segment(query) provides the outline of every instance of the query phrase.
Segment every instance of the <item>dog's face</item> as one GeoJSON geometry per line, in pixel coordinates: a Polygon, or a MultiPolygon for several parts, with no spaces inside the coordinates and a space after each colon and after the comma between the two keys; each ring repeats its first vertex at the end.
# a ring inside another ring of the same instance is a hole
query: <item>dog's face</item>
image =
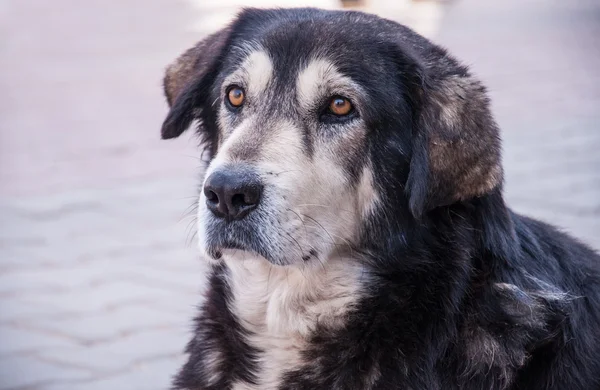
{"type": "Polygon", "coordinates": [[[216,86],[219,98],[217,104],[218,142],[215,155],[208,167],[200,200],[200,245],[213,256],[219,251],[227,249],[249,250],[259,254],[276,264],[288,264],[328,258],[335,249],[356,240],[360,218],[375,206],[377,196],[373,187],[372,174],[365,151],[369,127],[361,115],[362,107],[370,103],[361,85],[342,73],[331,55],[294,56],[292,52],[279,53],[267,43],[256,43],[249,47],[235,48],[239,53],[227,59],[229,69],[216,86]],[[222,209],[213,207],[214,202],[225,205],[222,209]],[[234,187],[230,194],[227,188],[230,184],[234,187]]]}
{"type": "Polygon", "coordinates": [[[324,264],[331,256],[360,248],[371,227],[384,225],[391,213],[408,223],[434,208],[484,193],[499,185],[500,176],[497,134],[480,86],[442,50],[399,25],[365,14],[308,10],[246,11],[230,26],[213,35],[185,53],[166,71],[165,90],[172,107],[163,127],[163,138],[178,136],[195,118],[200,122],[199,131],[205,142],[210,156],[199,200],[199,239],[201,249],[213,259],[247,253],[259,255],[276,265],[324,264]],[[446,65],[446,75],[436,68],[446,65]],[[427,51],[424,58],[415,49],[427,51]]]}

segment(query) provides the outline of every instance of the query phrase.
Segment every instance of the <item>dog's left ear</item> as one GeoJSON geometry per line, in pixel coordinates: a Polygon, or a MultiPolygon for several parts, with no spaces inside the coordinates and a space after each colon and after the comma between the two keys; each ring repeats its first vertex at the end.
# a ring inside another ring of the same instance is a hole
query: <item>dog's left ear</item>
{"type": "Polygon", "coordinates": [[[438,207],[480,196],[501,185],[502,181],[501,152],[499,130],[491,114],[485,88],[471,76],[466,68],[461,66],[443,52],[444,56],[434,61],[422,61],[425,65],[419,66],[419,76],[420,82],[415,112],[415,128],[413,134],[413,151],[410,164],[410,171],[406,188],[408,195],[411,212],[417,218],[438,207]]]}
{"type": "Polygon", "coordinates": [[[185,52],[167,67],[163,82],[164,90],[168,103],[171,109],[162,126],[161,135],[163,139],[175,138],[182,134],[190,125],[194,119],[194,115],[197,110],[201,111],[206,105],[210,89],[219,69],[222,54],[227,44],[232,27],[226,27],[209,36],[185,52]]]}

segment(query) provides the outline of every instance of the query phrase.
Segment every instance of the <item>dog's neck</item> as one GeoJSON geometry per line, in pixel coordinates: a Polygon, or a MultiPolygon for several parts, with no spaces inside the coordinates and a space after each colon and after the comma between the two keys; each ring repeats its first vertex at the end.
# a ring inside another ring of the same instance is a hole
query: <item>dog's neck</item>
{"type": "Polygon", "coordinates": [[[345,258],[332,258],[323,263],[297,266],[274,266],[263,259],[244,255],[245,257],[229,258],[224,259],[228,269],[227,278],[232,294],[231,309],[244,328],[252,332],[273,337],[306,337],[319,326],[334,327],[342,326],[348,312],[352,307],[365,283],[364,269],[356,260],[345,258]]]}

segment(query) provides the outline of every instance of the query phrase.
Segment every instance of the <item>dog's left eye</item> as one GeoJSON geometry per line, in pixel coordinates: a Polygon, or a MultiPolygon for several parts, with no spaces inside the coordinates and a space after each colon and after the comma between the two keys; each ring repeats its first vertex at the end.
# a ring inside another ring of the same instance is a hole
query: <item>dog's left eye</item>
{"type": "Polygon", "coordinates": [[[340,116],[348,115],[352,110],[352,105],[348,99],[341,97],[334,97],[330,102],[329,106],[329,110],[334,114],[340,116]]]}
{"type": "Polygon", "coordinates": [[[350,100],[342,96],[333,96],[329,101],[327,106],[321,115],[321,120],[325,122],[338,122],[350,119],[354,117],[356,112],[350,100]]]}

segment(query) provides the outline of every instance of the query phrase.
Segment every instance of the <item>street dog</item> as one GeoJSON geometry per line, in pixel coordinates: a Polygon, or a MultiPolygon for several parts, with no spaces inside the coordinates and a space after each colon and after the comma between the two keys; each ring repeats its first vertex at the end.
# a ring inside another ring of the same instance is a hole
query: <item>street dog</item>
{"type": "Polygon", "coordinates": [[[600,258],[592,249],[548,225],[512,212],[503,201],[500,133],[492,114],[484,85],[445,50],[398,23],[358,12],[305,9],[243,10],[232,23],[198,43],[168,66],[163,86],[170,109],[161,129],[164,140],[177,137],[190,127],[196,127],[206,164],[198,201],[197,223],[199,248],[210,267],[207,289],[187,352],[188,360],[174,379],[173,389],[289,390],[376,389],[600,389],[600,258]]]}

